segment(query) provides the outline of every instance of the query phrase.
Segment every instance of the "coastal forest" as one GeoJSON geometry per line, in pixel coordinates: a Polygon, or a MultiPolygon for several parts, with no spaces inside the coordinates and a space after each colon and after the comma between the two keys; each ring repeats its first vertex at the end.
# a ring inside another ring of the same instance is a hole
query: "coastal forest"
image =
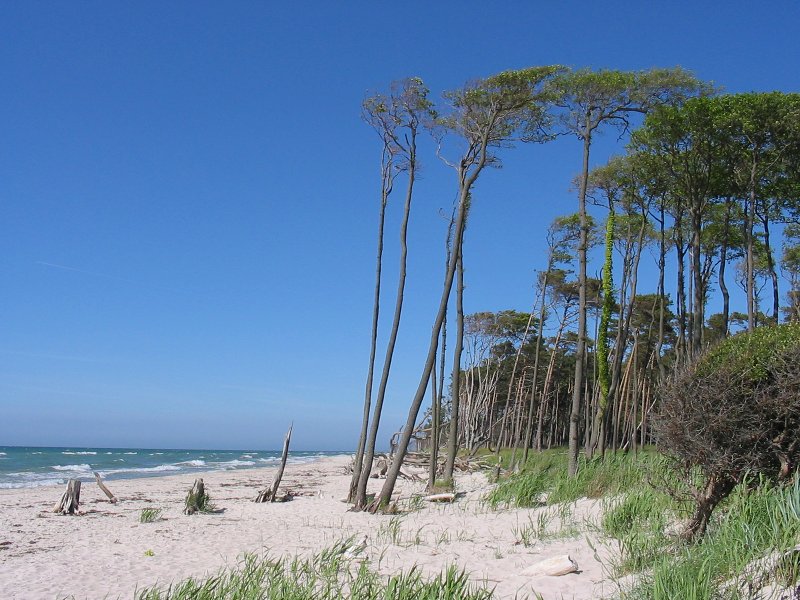
{"type": "Polygon", "coordinates": [[[399,80],[363,100],[362,118],[377,134],[380,171],[376,178],[377,246],[371,343],[361,425],[349,496],[356,509],[375,512],[388,507],[405,458],[424,452],[429,456],[429,490],[448,489],[458,458],[481,456],[492,464],[500,486],[529,474],[536,457],[558,449],[557,477],[568,482],[626,456],[660,461],[673,489],[679,479],[690,505],[682,538],[696,541],[705,534],[715,508],[743,484],[752,488],[764,481],[792,482],[800,450],[795,436],[800,417],[800,207],[800,94],[779,92],[729,94],[680,67],[631,72],[553,65],[508,71],[469,82],[434,99],[420,78],[399,80]],[[575,190],[574,206],[536,233],[546,239],[548,252],[530,259],[537,276],[528,310],[494,306],[464,315],[464,247],[469,245],[470,208],[484,199],[474,190],[480,177],[521,144],[546,144],[561,136],[574,140],[574,180],[563,183],[575,190]],[[442,240],[440,304],[431,307],[431,333],[405,423],[395,436],[381,492],[375,496],[365,493],[379,445],[378,433],[402,316],[407,271],[409,219],[422,162],[440,160],[451,169],[454,198],[446,239],[442,240]],[[387,211],[400,213],[400,266],[397,281],[385,281],[382,272],[387,211]],[[603,133],[617,139],[617,152],[605,165],[591,167],[593,144],[603,133]],[[393,315],[385,346],[378,347],[379,311],[393,315]],[[645,288],[639,272],[655,264],[657,285],[645,288]],[[433,138],[437,155],[419,156],[420,140],[433,138]]]}

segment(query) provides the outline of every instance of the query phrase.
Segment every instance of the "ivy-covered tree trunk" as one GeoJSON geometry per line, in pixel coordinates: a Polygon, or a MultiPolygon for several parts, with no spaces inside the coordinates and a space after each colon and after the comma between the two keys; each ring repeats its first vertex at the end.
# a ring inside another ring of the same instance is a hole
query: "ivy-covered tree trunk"
{"type": "Polygon", "coordinates": [[[604,424],[609,397],[610,383],[608,352],[608,330],[614,303],[613,276],[613,252],[615,213],[613,201],[609,201],[609,216],[606,223],[605,250],[605,258],[602,273],[602,281],[603,303],[597,338],[597,360],[599,392],[598,409],[593,422],[593,427],[589,447],[588,457],[591,458],[596,448],[602,456],[605,450],[605,429],[604,424]]]}

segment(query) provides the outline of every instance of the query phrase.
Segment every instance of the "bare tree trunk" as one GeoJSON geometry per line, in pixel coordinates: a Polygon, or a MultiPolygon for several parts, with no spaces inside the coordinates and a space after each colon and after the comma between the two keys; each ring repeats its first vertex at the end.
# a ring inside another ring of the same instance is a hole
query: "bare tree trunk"
{"type": "MultiPolygon", "coordinates": [[[[408,417],[398,446],[398,450],[389,470],[386,479],[379,495],[367,509],[373,512],[377,511],[380,507],[388,505],[402,464],[427,387],[434,364],[440,331],[445,317],[457,265],[458,253],[453,252],[446,274],[439,306],[432,329],[428,352],[418,387],[409,409],[408,417]]],[[[465,173],[458,173],[461,184],[453,238],[453,248],[460,247],[466,220],[469,198],[469,191],[480,170],[465,179],[465,173]]],[[[485,164],[485,149],[482,161],[478,166],[482,169],[485,164]]]]}
{"type": "Polygon", "coordinates": [[[271,488],[266,488],[259,493],[255,501],[256,503],[268,502],[275,502],[280,484],[285,468],[288,456],[289,447],[293,426],[291,424],[285,437],[282,451],[281,462],[275,476],[271,488]]]}
{"type": "Polygon", "coordinates": [[[463,261],[462,253],[463,241],[463,231],[458,245],[454,245],[454,251],[457,255],[456,323],[457,327],[452,370],[451,415],[448,442],[448,450],[444,469],[443,480],[452,486],[454,465],[458,447],[458,423],[460,404],[461,356],[463,348],[464,328],[463,294],[464,288],[463,261]]]}
{"type": "Polygon", "coordinates": [[[751,170],[749,201],[745,203],[745,229],[746,259],[746,289],[748,316],[748,331],[753,331],[756,325],[755,304],[755,283],[754,232],[753,234],[756,195],[755,185],[756,165],[754,161],[751,170]]]}
{"type": "Polygon", "coordinates": [[[207,498],[204,487],[204,483],[202,478],[196,478],[194,483],[185,500],[184,514],[191,515],[198,511],[202,511],[207,502],[207,498]]]}
{"type": "Polygon", "coordinates": [[[117,498],[113,494],[105,485],[102,480],[98,472],[93,472],[93,474],[99,487],[107,497],[110,503],[114,504],[117,502],[117,498]]]}
{"type": "Polygon", "coordinates": [[[411,134],[409,154],[408,182],[403,215],[400,230],[400,241],[401,251],[395,307],[391,331],[387,345],[381,378],[375,402],[375,407],[365,450],[365,454],[356,492],[355,506],[362,509],[366,502],[366,489],[374,458],[375,448],[382,410],[401,318],[404,296],[404,288],[406,276],[408,251],[407,242],[408,226],[415,179],[416,155],[415,135],[411,134]]]}
{"type": "Polygon", "coordinates": [[[698,496],[695,511],[683,534],[684,538],[690,540],[696,540],[702,537],[706,530],[712,512],[719,502],[725,498],[735,486],[736,482],[726,478],[713,476],[709,479],[703,492],[698,496]]]}
{"type": "Polygon", "coordinates": [[[725,277],[729,239],[730,221],[732,202],[730,198],[726,198],[726,208],[723,226],[723,239],[720,252],[720,263],[718,275],[718,280],[723,299],[723,331],[724,337],[728,337],[729,333],[730,309],[730,295],[726,284],[725,277]]]}
{"type": "Polygon", "coordinates": [[[581,399],[584,379],[584,359],[586,343],[586,323],[587,311],[586,294],[587,272],[588,218],[586,210],[586,199],[589,167],[590,139],[589,117],[587,116],[584,134],[583,163],[579,194],[580,240],[578,248],[579,270],[579,305],[574,384],[570,417],[569,440],[568,473],[569,477],[574,477],[577,473],[579,447],[581,399]]]}
{"type": "MultiPolygon", "coordinates": [[[[381,201],[379,215],[378,235],[375,284],[374,289],[372,323],[368,372],[365,387],[365,398],[361,429],[353,467],[353,471],[348,496],[348,502],[354,499],[363,466],[370,415],[377,343],[380,306],[382,259],[386,208],[393,184],[392,163],[389,153],[384,150],[381,173],[382,179],[381,201]]],[[[369,473],[370,467],[365,469],[369,473]]]]}
{"type": "Polygon", "coordinates": [[[439,412],[439,404],[437,392],[437,378],[435,372],[432,371],[431,376],[432,401],[431,415],[430,450],[430,458],[428,478],[428,490],[432,490],[435,486],[438,467],[439,424],[440,417],[439,412]]]}
{"type": "Polygon", "coordinates": [[[65,515],[73,515],[78,513],[80,501],[80,494],[81,482],[77,479],[69,479],[66,490],[60,500],[55,506],[52,512],[65,515]]]}
{"type": "Polygon", "coordinates": [[[663,362],[662,351],[665,335],[665,311],[666,307],[665,290],[666,245],[665,234],[665,216],[664,201],[662,197],[660,201],[659,240],[659,258],[658,262],[659,270],[658,288],[659,306],[659,315],[658,338],[655,352],[660,376],[663,378],[665,374],[665,368],[663,362]]]}
{"type": "MultiPolygon", "coordinates": [[[[525,437],[525,442],[523,454],[523,464],[527,464],[529,450],[532,444],[532,427],[534,407],[534,400],[538,383],[539,363],[542,341],[546,308],[547,292],[548,281],[553,264],[553,252],[552,247],[548,255],[547,269],[542,280],[541,299],[541,305],[539,313],[538,327],[534,359],[533,376],[531,395],[531,400],[528,415],[528,422],[525,437]]],[[[539,419],[537,419],[537,444],[540,450],[541,438],[541,424],[539,419]]],[[[543,398],[540,403],[539,417],[541,414],[541,402],[543,398]]]]}
{"type": "Polygon", "coordinates": [[[772,286],[773,303],[772,312],[772,318],[775,324],[779,324],[779,286],[777,273],[776,271],[774,258],[770,243],[770,236],[769,221],[770,223],[768,201],[764,200],[764,213],[761,218],[764,232],[764,242],[768,271],[770,275],[772,286]]]}

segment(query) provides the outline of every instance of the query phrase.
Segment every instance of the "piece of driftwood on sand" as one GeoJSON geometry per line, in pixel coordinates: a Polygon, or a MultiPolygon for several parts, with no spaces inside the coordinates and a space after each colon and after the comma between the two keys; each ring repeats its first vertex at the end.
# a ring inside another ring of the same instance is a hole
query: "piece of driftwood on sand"
{"type": "Polygon", "coordinates": [[[291,499],[291,495],[287,494],[280,498],[278,498],[277,494],[284,471],[288,455],[288,451],[292,432],[293,425],[290,425],[284,441],[281,462],[271,486],[264,489],[260,492],[255,500],[256,503],[283,501],[291,499]]]}
{"type": "Polygon", "coordinates": [[[78,512],[80,497],[81,482],[77,479],[69,479],[66,490],[62,496],[60,501],[55,505],[53,512],[66,515],[73,515],[78,512]]]}
{"type": "Polygon", "coordinates": [[[94,476],[99,487],[104,493],[107,497],[110,503],[114,504],[117,502],[117,498],[113,494],[106,486],[102,480],[98,472],[93,472],[94,476]]]}
{"type": "Polygon", "coordinates": [[[191,515],[197,512],[202,512],[208,501],[205,490],[204,483],[202,478],[196,478],[194,483],[186,498],[185,503],[184,514],[191,515]]]}

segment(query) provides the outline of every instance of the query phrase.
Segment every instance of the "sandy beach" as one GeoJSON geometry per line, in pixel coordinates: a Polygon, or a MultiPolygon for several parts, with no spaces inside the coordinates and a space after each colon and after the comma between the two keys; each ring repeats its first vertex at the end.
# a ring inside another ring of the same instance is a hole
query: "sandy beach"
{"type": "MultiPolygon", "coordinates": [[[[343,502],[349,482],[349,457],[339,456],[287,467],[281,488],[298,494],[290,503],[254,504],[258,490],[273,479],[274,468],[202,473],[207,490],[220,513],[187,516],[182,514],[183,502],[196,474],[123,480],[108,482],[119,503],[111,505],[94,482],[82,484],[80,516],[59,516],[51,511],[64,486],[0,490],[0,597],[7,600],[133,598],[136,589],[207,575],[236,564],[244,553],[287,557],[311,555],[350,537],[367,540],[361,556],[377,573],[390,574],[416,566],[432,577],[453,564],[467,571],[475,582],[494,587],[497,598],[534,597],[534,591],[546,599],[581,599],[610,597],[616,590],[606,568],[612,549],[592,531],[601,507],[598,501],[582,500],[566,508],[553,507],[493,510],[481,500],[492,487],[482,473],[460,473],[457,478],[458,500],[453,504],[414,503],[414,510],[391,516],[348,512],[349,506],[343,502]],[[542,560],[567,553],[578,564],[579,572],[559,577],[523,575],[525,569],[542,560]],[[142,508],[161,508],[161,519],[152,523],[139,523],[142,508]]],[[[423,494],[424,483],[401,481],[397,488],[402,507],[411,496],[423,494]]],[[[383,481],[371,480],[371,489],[378,490],[383,481]]]]}

